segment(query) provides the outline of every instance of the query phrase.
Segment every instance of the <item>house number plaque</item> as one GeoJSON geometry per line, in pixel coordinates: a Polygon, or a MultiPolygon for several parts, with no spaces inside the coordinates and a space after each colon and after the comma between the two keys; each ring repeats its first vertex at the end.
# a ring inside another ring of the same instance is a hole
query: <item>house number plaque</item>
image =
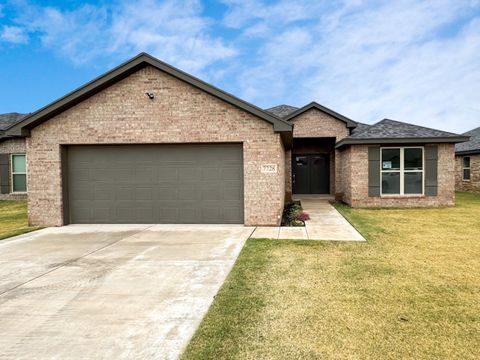
{"type": "Polygon", "coordinates": [[[277,164],[262,164],[261,171],[263,173],[277,173],[277,164]]]}

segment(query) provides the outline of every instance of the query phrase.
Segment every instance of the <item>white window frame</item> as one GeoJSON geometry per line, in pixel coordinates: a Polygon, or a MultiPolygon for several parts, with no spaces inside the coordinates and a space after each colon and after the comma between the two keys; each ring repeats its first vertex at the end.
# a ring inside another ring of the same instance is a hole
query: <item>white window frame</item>
{"type": "Polygon", "coordinates": [[[380,147],[380,185],[381,197],[396,197],[400,196],[407,197],[413,197],[424,196],[425,192],[425,152],[423,146],[393,146],[389,147],[380,147]],[[422,170],[405,170],[404,157],[404,153],[405,149],[422,149],[422,170]],[[417,194],[404,194],[404,188],[405,182],[404,177],[405,173],[422,173],[422,192],[417,194]],[[400,174],[400,193],[396,194],[383,194],[383,184],[382,177],[383,173],[391,173],[396,172],[400,174]],[[383,170],[383,149],[400,149],[400,170],[383,170]]]}
{"type": "Polygon", "coordinates": [[[462,181],[469,182],[471,178],[471,157],[469,156],[463,156],[462,159],[462,181]],[[470,179],[465,179],[464,174],[465,174],[464,170],[469,170],[470,179]],[[469,159],[469,167],[465,167],[465,164],[464,159],[467,158],[469,159]]]}
{"type": "Polygon", "coordinates": [[[14,175],[25,175],[26,178],[27,176],[27,158],[25,153],[17,153],[15,154],[11,154],[10,157],[10,175],[11,193],[24,194],[28,192],[28,184],[26,179],[26,190],[24,191],[14,191],[14,175]],[[25,160],[25,172],[14,172],[13,162],[13,158],[16,156],[24,156],[25,160]]]}

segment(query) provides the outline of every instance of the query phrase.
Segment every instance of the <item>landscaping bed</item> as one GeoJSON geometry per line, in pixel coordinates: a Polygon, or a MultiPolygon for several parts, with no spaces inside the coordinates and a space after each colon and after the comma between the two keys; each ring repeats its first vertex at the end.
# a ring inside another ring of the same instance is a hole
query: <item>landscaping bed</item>
{"type": "Polygon", "coordinates": [[[309,215],[303,211],[300,201],[294,201],[289,203],[285,204],[283,213],[282,218],[281,226],[305,226],[305,221],[310,219],[309,215]]]}

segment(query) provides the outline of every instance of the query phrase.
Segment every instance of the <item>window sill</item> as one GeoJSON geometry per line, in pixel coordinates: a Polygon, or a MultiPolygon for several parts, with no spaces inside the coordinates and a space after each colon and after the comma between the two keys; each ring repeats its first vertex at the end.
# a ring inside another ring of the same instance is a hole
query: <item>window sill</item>
{"type": "Polygon", "coordinates": [[[403,195],[399,195],[395,194],[397,195],[382,195],[379,197],[384,198],[390,198],[388,199],[395,198],[403,199],[408,198],[425,198],[427,197],[423,194],[419,194],[403,195]]]}
{"type": "Polygon", "coordinates": [[[28,193],[28,191],[22,192],[16,192],[12,191],[11,193],[10,191],[10,194],[19,195],[27,195],[28,193]]]}
{"type": "Polygon", "coordinates": [[[472,180],[462,179],[463,182],[469,182],[472,180]]]}

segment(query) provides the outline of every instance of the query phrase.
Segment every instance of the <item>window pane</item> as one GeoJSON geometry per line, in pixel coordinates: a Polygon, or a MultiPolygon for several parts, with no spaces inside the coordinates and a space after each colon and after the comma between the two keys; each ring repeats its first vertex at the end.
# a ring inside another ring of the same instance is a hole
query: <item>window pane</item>
{"type": "Polygon", "coordinates": [[[405,148],[404,151],[404,166],[405,170],[421,170],[423,166],[422,149],[420,148],[405,148]]]}
{"type": "Polygon", "coordinates": [[[400,149],[382,149],[382,170],[399,170],[400,168],[400,149]]]}
{"type": "Polygon", "coordinates": [[[464,157],[463,160],[463,167],[470,168],[470,157],[464,157]]]}
{"type": "Polygon", "coordinates": [[[12,168],[13,172],[26,172],[26,168],[25,155],[13,155],[12,158],[12,168]]]}
{"type": "Polygon", "coordinates": [[[463,172],[463,179],[466,180],[470,180],[470,169],[464,169],[463,172]]]}
{"type": "Polygon", "coordinates": [[[420,172],[410,172],[404,174],[404,194],[422,194],[423,190],[422,181],[423,183],[423,174],[420,172]]]}
{"type": "Polygon", "coordinates": [[[27,190],[26,185],[26,175],[24,174],[16,174],[14,175],[13,176],[13,191],[16,192],[24,192],[27,190]]]}
{"type": "Polygon", "coordinates": [[[393,173],[389,172],[387,173],[382,173],[382,193],[385,194],[400,194],[400,173],[393,173]]]}

